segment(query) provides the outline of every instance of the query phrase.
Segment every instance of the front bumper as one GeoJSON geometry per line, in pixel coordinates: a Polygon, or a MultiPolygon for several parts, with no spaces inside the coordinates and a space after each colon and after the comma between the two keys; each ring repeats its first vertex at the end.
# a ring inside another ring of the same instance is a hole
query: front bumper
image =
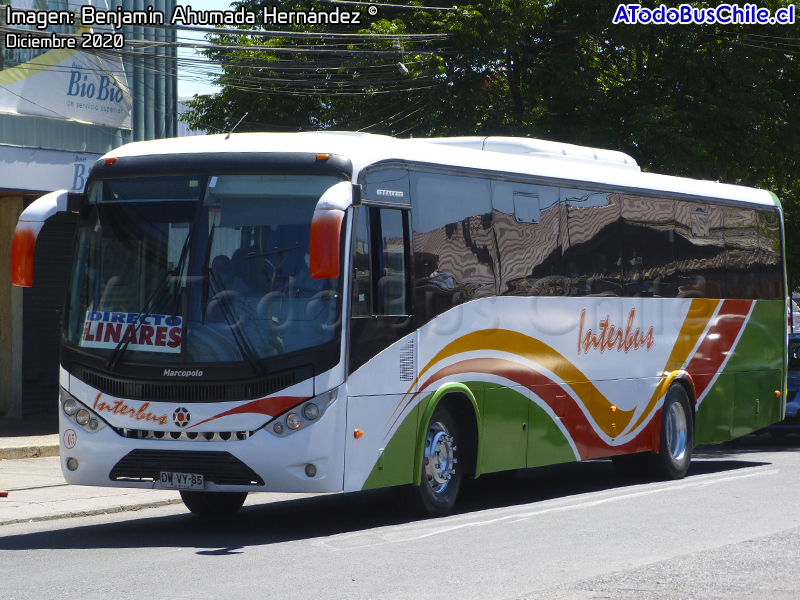
{"type": "Polygon", "coordinates": [[[110,426],[95,432],[88,432],[77,426],[60,411],[61,466],[66,481],[71,484],[97,486],[160,489],[160,471],[189,472],[200,471],[205,480],[205,491],[263,491],[313,493],[342,491],[344,468],[344,433],[346,422],[346,402],[339,401],[332,404],[324,415],[313,425],[282,438],[259,429],[245,440],[215,441],[194,441],[174,440],[168,437],[160,440],[146,440],[123,437],[110,426]],[[306,466],[313,463],[316,473],[312,478],[307,475],[306,466]]]}

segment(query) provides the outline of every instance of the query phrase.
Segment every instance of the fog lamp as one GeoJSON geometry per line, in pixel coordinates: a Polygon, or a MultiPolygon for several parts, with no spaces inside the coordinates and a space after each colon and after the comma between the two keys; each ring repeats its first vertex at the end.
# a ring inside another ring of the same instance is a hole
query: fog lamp
{"type": "Polygon", "coordinates": [[[290,413],[286,418],[286,425],[291,429],[296,430],[300,428],[302,423],[300,416],[294,413],[290,413]]]}
{"type": "Polygon", "coordinates": [[[307,464],[305,468],[305,472],[308,477],[311,478],[315,477],[317,473],[317,469],[315,465],[313,464],[307,464]]]}
{"type": "Polygon", "coordinates": [[[66,464],[67,468],[71,471],[75,471],[77,470],[79,465],[77,460],[74,458],[68,458],[66,462],[66,464]]]}

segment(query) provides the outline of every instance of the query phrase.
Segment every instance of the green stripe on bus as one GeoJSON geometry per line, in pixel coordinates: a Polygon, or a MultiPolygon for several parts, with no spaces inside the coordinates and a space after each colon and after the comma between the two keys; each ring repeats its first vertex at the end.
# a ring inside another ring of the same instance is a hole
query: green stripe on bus
{"type": "Polygon", "coordinates": [[[786,315],[783,301],[762,301],[755,303],[750,319],[734,349],[731,357],[698,408],[696,418],[696,444],[725,441],[744,435],[780,420],[785,385],[784,344],[786,315]],[[781,397],[776,397],[775,391],[782,391],[781,397]]]}
{"type": "MultiPolygon", "coordinates": [[[[529,399],[523,388],[516,389],[485,382],[474,381],[464,383],[473,393],[481,408],[483,417],[479,422],[479,473],[485,473],[575,461],[576,457],[568,440],[548,412],[529,399]]],[[[429,394],[406,416],[376,461],[362,489],[370,489],[412,483],[414,466],[414,449],[418,444],[420,407],[426,408],[435,394],[429,394]]]]}

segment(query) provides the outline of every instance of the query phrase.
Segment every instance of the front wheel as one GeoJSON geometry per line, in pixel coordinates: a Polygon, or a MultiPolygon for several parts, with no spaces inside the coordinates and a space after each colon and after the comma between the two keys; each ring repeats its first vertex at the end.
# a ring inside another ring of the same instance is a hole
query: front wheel
{"type": "Polygon", "coordinates": [[[655,475],[663,479],[682,479],[686,474],[690,466],[694,441],[693,432],[693,420],[688,396],[684,387],[679,384],[673,384],[666,394],[662,411],[660,450],[658,454],[650,455],[650,462],[655,475]]]}
{"type": "Polygon", "coordinates": [[[228,517],[234,514],[243,506],[248,494],[247,492],[214,492],[192,491],[181,491],[180,495],[187,509],[199,516],[210,519],[216,519],[228,517]]]}
{"type": "Polygon", "coordinates": [[[406,488],[413,508],[422,515],[436,517],[445,515],[453,508],[459,491],[462,475],[462,468],[458,461],[458,453],[459,433],[456,420],[451,409],[440,404],[434,411],[426,431],[422,461],[422,478],[419,486],[410,486],[406,488]]]}

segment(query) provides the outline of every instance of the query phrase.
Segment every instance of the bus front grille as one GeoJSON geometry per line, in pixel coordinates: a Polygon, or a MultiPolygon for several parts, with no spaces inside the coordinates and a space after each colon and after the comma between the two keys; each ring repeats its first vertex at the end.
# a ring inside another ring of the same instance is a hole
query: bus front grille
{"type": "Polygon", "coordinates": [[[236,400],[246,400],[262,398],[291,386],[299,381],[298,371],[290,371],[251,381],[226,383],[202,382],[175,383],[171,382],[147,382],[111,377],[85,369],[82,373],[81,379],[87,384],[101,392],[117,398],[148,401],[199,402],[218,402],[236,400]]]}
{"type": "Polygon", "coordinates": [[[255,431],[206,431],[202,432],[192,431],[179,431],[145,430],[110,426],[119,435],[126,438],[141,440],[170,442],[174,441],[183,442],[232,442],[243,441],[255,434],[255,431]]]}
{"type": "Polygon", "coordinates": [[[112,481],[152,482],[159,481],[161,472],[175,472],[197,474],[202,474],[205,480],[219,485],[264,486],[264,480],[247,465],[228,452],[218,451],[170,451],[137,449],[124,456],[113,468],[109,476],[112,481]]]}

